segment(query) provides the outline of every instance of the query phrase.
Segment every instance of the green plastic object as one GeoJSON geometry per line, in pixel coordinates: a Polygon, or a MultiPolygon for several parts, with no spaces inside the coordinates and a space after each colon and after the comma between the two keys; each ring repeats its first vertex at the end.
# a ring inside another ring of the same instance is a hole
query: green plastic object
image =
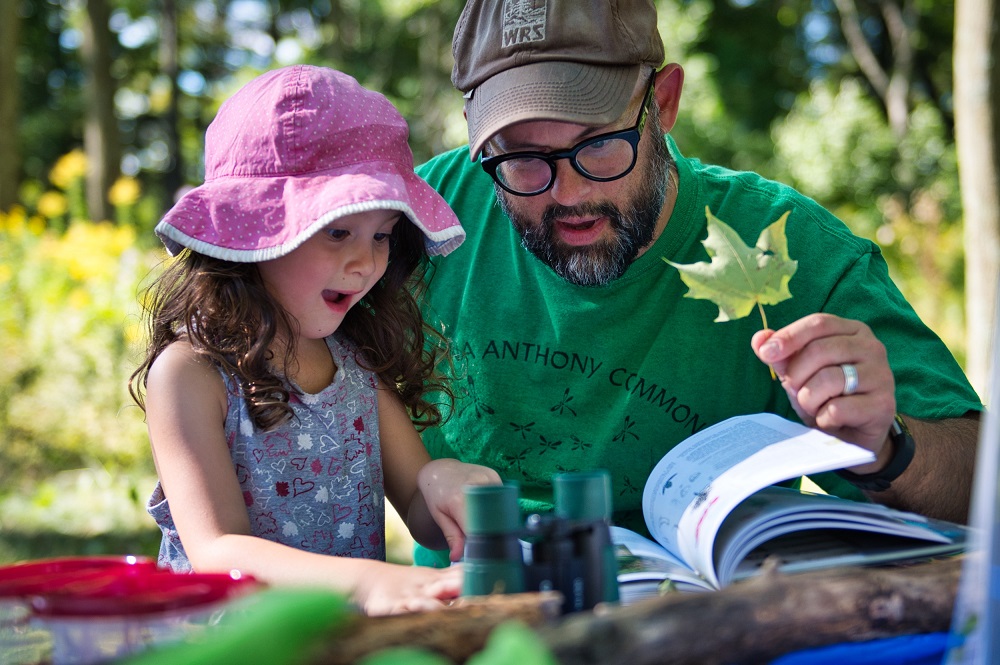
{"type": "Polygon", "coordinates": [[[517,485],[508,483],[503,485],[475,486],[466,486],[464,490],[466,506],[466,543],[463,564],[463,595],[470,596],[487,595],[495,593],[516,593],[525,591],[525,578],[518,536],[521,524],[517,485]]]}
{"type": "Polygon", "coordinates": [[[612,514],[611,483],[608,470],[596,470],[557,474],[553,478],[555,512],[557,516],[567,519],[588,521],[593,520],[610,520],[612,514]]]}
{"type": "Polygon", "coordinates": [[[518,499],[519,493],[517,484],[506,483],[502,485],[470,485],[463,488],[466,504],[466,533],[474,535],[492,535],[512,533],[520,529],[521,521],[518,499]]]}
{"type": "MultiPolygon", "coordinates": [[[[553,485],[555,512],[557,516],[566,519],[587,522],[603,522],[610,527],[613,509],[610,474],[607,470],[599,469],[558,474],[553,477],[553,485]]],[[[600,555],[603,571],[603,602],[615,603],[619,601],[619,589],[617,579],[618,565],[609,530],[602,539],[606,541],[601,549],[600,555]]]]}

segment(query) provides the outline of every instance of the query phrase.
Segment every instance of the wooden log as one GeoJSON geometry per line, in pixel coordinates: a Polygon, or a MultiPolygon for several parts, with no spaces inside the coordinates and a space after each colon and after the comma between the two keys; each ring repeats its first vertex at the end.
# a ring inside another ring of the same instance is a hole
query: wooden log
{"type": "Polygon", "coordinates": [[[702,665],[766,663],[779,655],[807,648],[895,636],[943,631],[949,628],[961,570],[960,558],[902,567],[874,568],[849,568],[795,575],[769,574],[713,593],[662,596],[603,613],[571,616],[557,626],[540,630],[561,665],[619,662],[640,665],[659,663],[702,665]]]}
{"type": "Polygon", "coordinates": [[[604,664],[608,663],[698,665],[766,663],[780,655],[805,648],[948,630],[961,571],[960,557],[907,566],[872,568],[848,568],[791,575],[771,572],[716,592],[684,594],[678,593],[643,600],[625,607],[611,607],[559,617],[561,597],[558,593],[532,593],[465,599],[442,611],[387,617],[361,617],[320,645],[307,661],[312,664],[337,665],[355,662],[364,656],[392,646],[424,647],[460,664],[482,649],[491,631],[502,622],[515,618],[533,627],[562,665],[604,664]]]}

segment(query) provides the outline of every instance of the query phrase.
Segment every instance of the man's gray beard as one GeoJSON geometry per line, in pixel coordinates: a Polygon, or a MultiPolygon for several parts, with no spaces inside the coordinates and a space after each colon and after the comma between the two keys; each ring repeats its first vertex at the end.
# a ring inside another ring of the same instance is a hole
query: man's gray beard
{"type": "Polygon", "coordinates": [[[582,286],[594,286],[605,285],[623,275],[642,249],[651,243],[670,183],[669,173],[674,165],[662,133],[653,128],[652,136],[661,138],[656,143],[647,178],[641,182],[637,195],[621,209],[608,202],[588,204],[569,207],[557,205],[550,206],[544,211],[541,225],[533,225],[522,215],[515,212],[510,203],[513,196],[495,185],[499,205],[521,236],[522,246],[548,265],[560,276],[571,283],[582,286]],[[563,245],[556,240],[554,230],[555,220],[569,216],[589,216],[594,215],[607,217],[614,232],[613,238],[582,247],[563,245]]]}

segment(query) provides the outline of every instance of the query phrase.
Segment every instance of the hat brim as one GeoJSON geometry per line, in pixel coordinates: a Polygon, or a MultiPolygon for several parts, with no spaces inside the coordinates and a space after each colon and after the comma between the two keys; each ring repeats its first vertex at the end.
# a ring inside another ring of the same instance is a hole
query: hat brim
{"type": "Polygon", "coordinates": [[[609,125],[624,113],[639,75],[641,65],[613,66],[599,66],[567,61],[543,61],[505,70],[488,79],[474,89],[467,99],[465,108],[469,134],[470,159],[475,161],[488,140],[499,131],[515,123],[547,120],[594,126],[609,125]]]}
{"type": "Polygon", "coordinates": [[[155,230],[172,256],[186,248],[213,257],[236,262],[258,262],[274,259],[289,253],[331,222],[345,216],[376,209],[395,210],[402,213],[424,233],[428,255],[447,255],[464,241],[465,233],[453,211],[439,194],[416,174],[388,162],[374,167],[370,162],[363,165],[302,176],[268,177],[219,177],[187,192],[160,221],[155,230]]]}

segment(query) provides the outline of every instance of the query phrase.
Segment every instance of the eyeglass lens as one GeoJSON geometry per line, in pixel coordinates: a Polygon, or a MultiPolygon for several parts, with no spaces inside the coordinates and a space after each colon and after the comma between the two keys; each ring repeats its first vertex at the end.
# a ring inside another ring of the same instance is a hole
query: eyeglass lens
{"type": "MultiPolygon", "coordinates": [[[[632,167],[635,157],[635,147],[632,142],[623,138],[610,137],[579,146],[570,158],[576,169],[586,176],[599,179],[613,179],[622,175],[632,167]]],[[[554,163],[541,158],[528,156],[509,159],[498,165],[496,175],[506,187],[516,191],[528,193],[546,189],[554,175],[554,163]]]]}

